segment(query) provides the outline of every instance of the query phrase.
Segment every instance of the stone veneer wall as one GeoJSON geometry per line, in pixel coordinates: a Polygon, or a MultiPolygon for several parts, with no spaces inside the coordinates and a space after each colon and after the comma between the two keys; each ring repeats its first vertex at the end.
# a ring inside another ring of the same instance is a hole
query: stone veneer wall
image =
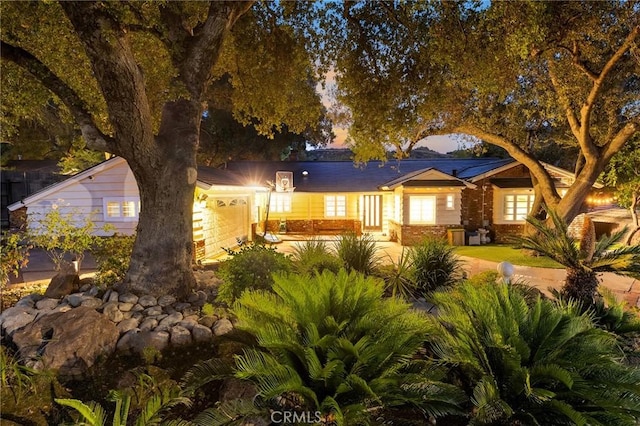
{"type": "Polygon", "coordinates": [[[401,230],[397,234],[397,240],[401,245],[406,246],[416,245],[422,242],[428,236],[447,239],[447,229],[460,229],[460,225],[402,225],[394,224],[401,230]]]}
{"type": "MultiPolygon", "coordinates": [[[[286,222],[286,232],[294,234],[306,234],[310,235],[317,234],[338,234],[346,232],[354,232],[359,236],[361,233],[361,221],[350,219],[306,220],[288,220],[286,222]]],[[[280,220],[269,220],[267,225],[269,231],[277,234],[280,230],[280,220]]],[[[252,224],[252,228],[255,236],[256,224],[252,224]]]]}
{"type": "Polygon", "coordinates": [[[524,224],[496,224],[491,227],[492,232],[491,232],[490,236],[493,242],[500,244],[506,244],[513,243],[512,237],[522,236],[524,229],[524,224]]]}
{"type": "MultiPolygon", "coordinates": [[[[483,227],[483,217],[491,227],[493,220],[493,186],[490,182],[490,178],[523,178],[530,177],[530,173],[526,167],[522,165],[518,165],[485,179],[474,182],[478,187],[475,189],[465,189],[462,193],[462,214],[463,224],[466,230],[474,231],[483,227]],[[484,188],[484,216],[483,213],[483,186],[484,188]]],[[[518,225],[502,225],[509,227],[518,225]]],[[[498,226],[493,226],[496,230],[496,235],[498,226]]]]}

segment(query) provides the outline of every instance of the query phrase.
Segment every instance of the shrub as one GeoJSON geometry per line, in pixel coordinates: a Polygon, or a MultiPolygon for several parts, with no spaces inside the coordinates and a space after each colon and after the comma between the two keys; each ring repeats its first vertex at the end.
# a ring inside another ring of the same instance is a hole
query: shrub
{"type": "Polygon", "coordinates": [[[27,266],[30,246],[22,244],[23,236],[20,234],[3,232],[0,236],[0,298],[4,293],[5,287],[8,282],[11,275],[18,276],[20,268],[27,266]]]}
{"type": "Polygon", "coordinates": [[[297,272],[302,274],[321,273],[325,270],[336,273],[341,267],[341,262],[336,256],[332,254],[324,241],[316,239],[310,239],[302,243],[296,244],[291,258],[294,268],[297,272]]]}
{"type": "Polygon", "coordinates": [[[123,281],[128,270],[135,240],[135,236],[114,235],[113,237],[98,238],[91,250],[91,252],[95,259],[98,267],[98,271],[96,275],[96,281],[99,285],[108,286],[123,281]]]}
{"type": "Polygon", "coordinates": [[[96,239],[92,234],[95,227],[90,215],[83,214],[78,211],[62,213],[60,207],[55,207],[46,213],[30,219],[29,224],[28,238],[34,245],[47,251],[57,270],[61,268],[67,254],[71,254],[75,260],[81,263],[85,252],[92,247],[96,239]]]}
{"type": "Polygon", "coordinates": [[[449,287],[461,280],[462,274],[461,268],[462,262],[454,252],[454,248],[441,239],[428,238],[418,245],[410,249],[410,257],[415,269],[415,276],[417,288],[422,295],[426,295],[437,289],[449,287]]]}
{"type": "Polygon", "coordinates": [[[586,308],[593,304],[597,296],[599,283],[598,274],[602,272],[611,272],[621,275],[640,276],[640,245],[628,246],[617,246],[627,232],[626,228],[609,236],[604,235],[596,242],[594,227],[590,219],[584,222],[582,240],[578,241],[570,235],[568,225],[555,210],[548,210],[552,226],[546,222],[530,217],[526,221],[531,224],[535,231],[533,234],[517,238],[522,247],[539,252],[565,266],[567,274],[562,290],[563,296],[572,298],[577,300],[586,308]]]}
{"type": "MultiPolygon", "coordinates": [[[[145,374],[138,374],[138,385],[125,390],[111,390],[106,400],[115,403],[112,419],[109,423],[115,426],[123,426],[128,424],[143,425],[172,424],[186,424],[177,421],[167,422],[170,410],[177,406],[190,407],[192,402],[182,395],[181,391],[175,382],[169,380],[161,383],[156,382],[154,378],[145,374]],[[133,414],[137,415],[133,421],[128,418],[133,414]]],[[[73,409],[78,419],[74,424],[102,426],[107,424],[107,411],[99,404],[95,402],[85,403],[76,399],[55,398],[55,402],[63,406],[73,409]]]]}
{"type": "Polygon", "coordinates": [[[452,375],[468,393],[472,406],[469,411],[472,418],[471,424],[489,424],[493,425],[524,424],[557,425],[580,424],[635,425],[640,415],[640,369],[627,367],[620,363],[621,354],[614,335],[595,327],[589,316],[559,307],[550,301],[539,298],[529,305],[518,288],[503,284],[476,285],[465,283],[448,292],[435,292],[432,297],[438,308],[438,317],[429,318],[434,328],[429,335],[435,355],[451,368],[452,375]]]}
{"type": "Polygon", "coordinates": [[[291,268],[291,261],[284,254],[277,252],[275,248],[257,244],[253,244],[242,247],[231,258],[221,263],[218,273],[223,282],[220,286],[217,300],[230,305],[247,289],[270,289],[273,284],[272,274],[276,272],[288,272],[291,268]]]}
{"type": "Polygon", "coordinates": [[[561,308],[568,310],[578,314],[586,314],[590,316],[596,326],[619,336],[627,334],[640,332],[640,316],[630,308],[625,300],[618,301],[614,293],[609,289],[605,287],[601,287],[592,305],[582,303],[574,299],[565,297],[562,293],[556,290],[552,292],[555,297],[554,303],[561,308]]]}
{"type": "Polygon", "coordinates": [[[392,259],[390,263],[378,267],[376,274],[385,281],[385,293],[392,297],[398,297],[409,300],[415,297],[417,288],[415,275],[416,271],[413,262],[408,254],[403,248],[397,262],[392,259]]]}
{"type": "Polygon", "coordinates": [[[243,402],[224,403],[216,410],[208,412],[210,418],[242,418],[242,413],[254,417],[257,408],[317,413],[322,422],[343,425],[367,424],[375,418],[376,424],[385,424],[399,413],[405,414],[416,408],[412,413],[426,425],[426,417],[455,412],[462,395],[455,387],[438,382],[443,372],[424,360],[417,359],[424,337],[427,321],[424,315],[411,309],[410,305],[396,298],[382,298],[383,288],[381,280],[342,270],[336,275],[328,272],[310,277],[297,275],[276,275],[273,292],[247,291],[233,305],[239,329],[254,336],[259,347],[247,349],[235,359],[235,367],[229,369],[218,358],[196,366],[184,379],[194,387],[229,374],[254,385],[258,396],[243,402]]]}
{"type": "Polygon", "coordinates": [[[364,274],[369,275],[373,273],[380,259],[376,252],[377,249],[375,239],[369,234],[363,234],[360,238],[354,233],[348,233],[341,236],[335,243],[335,252],[342,262],[344,267],[349,271],[353,270],[364,274]]]}

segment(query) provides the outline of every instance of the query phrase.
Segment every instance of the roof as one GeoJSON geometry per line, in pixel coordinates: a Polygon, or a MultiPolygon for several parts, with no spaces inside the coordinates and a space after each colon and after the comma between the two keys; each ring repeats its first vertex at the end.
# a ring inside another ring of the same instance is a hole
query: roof
{"type": "Polygon", "coordinates": [[[64,180],[48,186],[15,203],[11,204],[6,208],[10,211],[14,211],[30,203],[40,200],[50,194],[65,188],[79,181],[84,178],[116,166],[125,160],[120,157],[114,157],[78,173],[64,180]]]}
{"type": "MultiPolygon", "coordinates": [[[[512,159],[484,158],[431,158],[429,159],[410,159],[384,162],[372,161],[362,165],[356,165],[350,161],[293,161],[289,162],[265,161],[236,161],[227,163],[225,168],[217,168],[201,166],[198,169],[198,186],[205,188],[216,186],[240,186],[267,187],[269,182],[274,182],[277,171],[288,171],[293,173],[293,185],[298,192],[378,192],[382,186],[402,185],[411,186],[460,186],[475,187],[471,182],[521,164],[512,159]]],[[[108,169],[124,162],[122,157],[114,157],[33,194],[22,201],[11,205],[7,208],[12,211],[64,188],[84,178],[108,169]]],[[[561,171],[570,176],[570,172],[561,171]]]]}
{"type": "Polygon", "coordinates": [[[454,178],[448,186],[456,186],[454,174],[459,178],[467,179],[490,170],[510,164],[520,164],[511,159],[475,158],[452,159],[448,158],[434,158],[432,159],[410,159],[386,162],[372,161],[359,166],[350,161],[294,161],[290,162],[256,161],[235,161],[227,163],[223,173],[207,167],[200,167],[198,179],[210,185],[219,185],[232,181],[237,185],[266,186],[268,181],[273,181],[277,171],[289,171],[293,173],[293,185],[298,192],[373,192],[390,182],[406,179],[408,174],[414,176],[428,169],[434,169],[454,178]]]}
{"type": "MultiPolygon", "coordinates": [[[[533,188],[532,178],[517,178],[513,177],[511,178],[490,178],[489,181],[494,185],[500,188],[533,188]]],[[[555,188],[567,188],[567,185],[558,180],[554,180],[555,188]]]]}

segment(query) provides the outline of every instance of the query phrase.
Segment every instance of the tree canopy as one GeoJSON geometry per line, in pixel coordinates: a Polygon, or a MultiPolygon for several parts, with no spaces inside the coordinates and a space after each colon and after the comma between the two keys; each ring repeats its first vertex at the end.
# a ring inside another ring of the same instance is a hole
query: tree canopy
{"type": "Polygon", "coordinates": [[[569,221],[576,215],[584,198],[608,162],[640,127],[638,63],[640,55],[637,45],[640,32],[638,2],[547,2],[528,1],[508,2],[380,2],[358,1],[331,4],[330,12],[335,18],[326,26],[337,76],[338,98],[350,110],[351,136],[358,161],[382,157],[386,146],[402,147],[406,152],[425,136],[444,133],[464,133],[501,147],[531,170],[540,197],[569,221]],[[562,200],[555,190],[551,178],[539,160],[539,149],[550,144],[580,148],[576,164],[576,181],[562,200]]]}
{"type": "Polygon", "coordinates": [[[262,134],[269,136],[281,130],[285,123],[292,133],[302,133],[320,122],[323,111],[319,96],[315,92],[317,77],[305,46],[309,32],[301,25],[288,24],[296,19],[305,21],[314,8],[303,2],[290,3],[218,2],[124,2],[62,1],[58,2],[1,2],[3,24],[0,30],[3,92],[2,113],[3,130],[9,135],[23,118],[38,120],[42,105],[53,104],[76,122],[89,148],[119,155],[127,160],[139,187],[141,207],[131,265],[124,285],[140,293],[184,295],[192,286],[192,211],[201,123],[210,85],[215,79],[228,78],[234,88],[232,100],[234,116],[244,124],[252,124],[262,134]]]}

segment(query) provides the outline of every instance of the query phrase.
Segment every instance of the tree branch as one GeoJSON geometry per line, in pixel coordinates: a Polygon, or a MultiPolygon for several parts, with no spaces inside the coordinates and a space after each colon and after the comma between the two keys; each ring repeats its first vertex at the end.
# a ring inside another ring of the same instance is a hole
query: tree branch
{"type": "Polygon", "coordinates": [[[114,129],[115,139],[120,154],[130,162],[134,159],[141,162],[156,161],[151,146],[154,140],[150,105],[147,97],[144,77],[136,61],[126,32],[111,16],[103,3],[90,1],[61,1],[60,5],[73,27],[84,47],[91,64],[94,75],[103,94],[114,129]]]}
{"type": "Polygon", "coordinates": [[[588,124],[590,120],[592,112],[605,80],[618,62],[621,60],[625,53],[635,45],[635,39],[640,35],[640,25],[636,25],[631,31],[623,43],[607,62],[599,73],[598,77],[594,82],[591,90],[581,110],[582,132],[584,138],[588,137],[589,126],[588,124]]]}
{"type": "Polygon", "coordinates": [[[598,75],[587,68],[585,63],[580,60],[580,52],[577,41],[573,41],[573,49],[571,50],[571,54],[573,58],[573,64],[579,69],[590,79],[594,81],[598,80],[598,75]]]}
{"type": "Polygon", "coordinates": [[[32,75],[49,90],[62,100],[62,101],[69,110],[79,126],[88,147],[94,150],[107,152],[118,154],[114,140],[100,131],[86,105],[77,93],[67,84],[51,71],[48,67],[32,54],[21,48],[0,40],[0,57],[4,60],[10,61],[21,67],[32,75]]]}
{"type": "Polygon", "coordinates": [[[462,125],[453,130],[456,132],[469,134],[495,145],[501,147],[507,151],[511,157],[525,165],[536,178],[540,187],[541,193],[547,205],[553,207],[560,199],[552,179],[550,175],[540,162],[535,159],[532,155],[526,152],[516,144],[502,137],[485,131],[473,125],[462,125]]]}
{"type": "Polygon", "coordinates": [[[224,34],[231,28],[238,18],[248,11],[253,4],[254,0],[247,1],[216,1],[210,2],[206,21],[194,28],[186,28],[179,12],[181,7],[180,2],[169,2],[164,6],[160,8],[161,17],[168,31],[168,47],[174,64],[180,71],[180,75],[193,99],[200,100],[205,92],[211,70],[220,53],[224,34]]]}
{"type": "Polygon", "coordinates": [[[553,64],[549,62],[548,67],[548,71],[551,82],[555,92],[557,94],[560,104],[564,110],[567,121],[574,136],[578,142],[581,149],[585,157],[592,158],[597,157],[597,149],[590,138],[584,138],[583,128],[586,124],[580,121],[572,109],[570,101],[562,91],[562,86],[556,74],[553,64]]]}
{"type": "Polygon", "coordinates": [[[619,151],[621,150],[624,145],[632,136],[640,131],[640,123],[636,120],[627,123],[607,144],[602,147],[601,155],[605,164],[619,151]]]}

